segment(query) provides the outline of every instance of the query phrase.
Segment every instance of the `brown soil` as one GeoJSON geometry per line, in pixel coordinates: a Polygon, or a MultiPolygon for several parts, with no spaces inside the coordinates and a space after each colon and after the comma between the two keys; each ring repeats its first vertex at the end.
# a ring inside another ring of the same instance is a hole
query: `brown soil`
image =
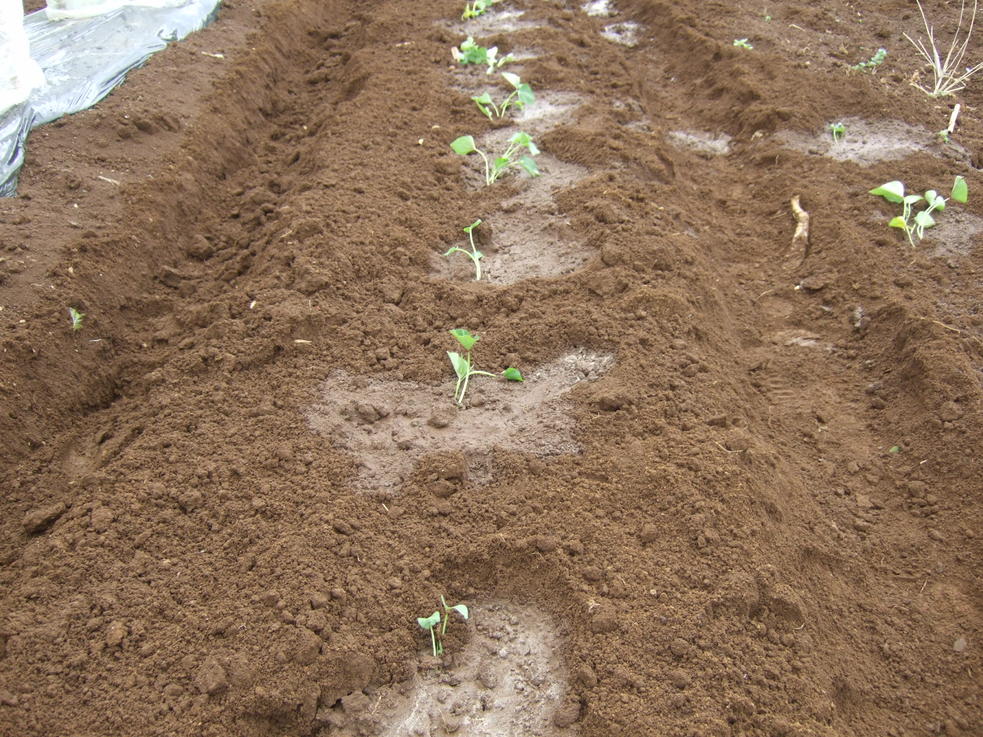
{"type": "MultiPolygon", "coordinates": [[[[508,28],[482,39],[521,54],[520,72],[546,100],[580,103],[529,123],[543,152],[543,179],[510,174],[491,187],[475,187],[478,160],[454,156],[447,143],[467,132],[487,141],[515,129],[489,124],[467,98],[496,79],[451,67],[449,48],[461,40],[460,0],[234,0],[210,28],[158,55],[101,105],[32,133],[18,198],[0,201],[0,734],[7,735],[713,735],[920,735],[983,734],[981,548],[983,121],[983,77],[954,99],[933,100],[907,84],[920,65],[901,33],[921,30],[911,4],[616,0],[610,13],[585,14],[579,2],[506,0],[508,28]],[[946,191],[956,173],[969,181],[970,203],[952,206],[914,250],[886,222],[895,213],[866,190],[890,179],[946,191]],[[448,351],[455,326],[481,334],[475,363],[494,373],[513,363],[528,376],[523,386],[478,376],[464,408],[454,409],[448,351]],[[441,594],[472,607],[471,620],[452,622],[441,661],[414,620],[433,611],[441,594]],[[479,216],[490,279],[475,284],[464,256],[440,257],[479,216]],[[793,195],[811,216],[811,242],[794,241],[793,195]],[[934,140],[957,99],[963,112],[950,145],[934,140]],[[848,69],[884,46],[890,54],[872,74],[848,69]],[[848,120],[843,148],[826,143],[825,125],[848,120]],[[580,374],[555,371],[573,356],[589,357],[580,374]],[[70,330],[68,307],[86,313],[81,331],[70,330]]],[[[955,27],[957,3],[926,3],[940,34],[955,27]]]]}

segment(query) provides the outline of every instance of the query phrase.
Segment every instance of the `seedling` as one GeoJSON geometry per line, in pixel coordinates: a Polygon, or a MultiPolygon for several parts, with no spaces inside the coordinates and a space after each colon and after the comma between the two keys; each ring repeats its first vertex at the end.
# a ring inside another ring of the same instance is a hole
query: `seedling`
{"type": "Polygon", "coordinates": [[[527,133],[520,131],[513,135],[506,150],[499,156],[492,160],[486,153],[477,148],[473,137],[469,135],[458,137],[449,145],[457,154],[466,156],[472,153],[478,153],[484,162],[485,182],[488,187],[509,170],[515,168],[522,168],[531,176],[539,176],[540,172],[533,157],[541,152],[527,133]],[[528,151],[528,155],[519,155],[524,148],[528,151]]]}
{"type": "Polygon", "coordinates": [[[733,46],[750,50],[754,48],[747,38],[742,38],[740,39],[735,39],[733,42],[733,46]]]}
{"type": "Polygon", "coordinates": [[[466,2],[464,10],[461,17],[462,21],[478,17],[486,12],[495,4],[502,0],[474,0],[474,2],[466,2]]]}
{"type": "Polygon", "coordinates": [[[830,123],[829,128],[834,143],[840,141],[844,137],[846,130],[846,126],[842,122],[830,123]]]}
{"type": "Polygon", "coordinates": [[[472,97],[480,111],[490,119],[503,118],[511,106],[520,110],[535,101],[535,96],[530,85],[522,82],[520,76],[509,72],[502,72],[501,76],[513,87],[513,91],[498,106],[494,102],[490,93],[486,92],[480,96],[472,97]]]}
{"type": "Polygon", "coordinates": [[[887,54],[887,50],[884,48],[879,48],[870,59],[851,66],[850,68],[855,71],[864,71],[869,69],[873,69],[882,64],[887,54]]]}
{"type": "Polygon", "coordinates": [[[461,43],[459,48],[451,48],[451,54],[455,61],[462,65],[475,64],[479,65],[483,64],[487,66],[487,73],[490,74],[506,64],[515,60],[511,54],[498,58],[498,50],[495,46],[488,48],[479,45],[475,42],[473,37],[469,36],[466,40],[461,43]]]}
{"type": "Polygon", "coordinates": [[[459,252],[470,258],[473,263],[475,271],[475,280],[480,282],[481,276],[481,270],[480,259],[483,258],[483,253],[476,248],[473,232],[475,228],[481,224],[483,220],[479,219],[462,230],[468,235],[470,246],[470,251],[455,246],[446,251],[443,255],[448,256],[456,252],[459,252]]]}
{"type": "Polygon", "coordinates": [[[914,86],[933,97],[950,95],[964,88],[968,80],[983,68],[983,62],[979,62],[972,66],[964,66],[964,60],[974,28],[978,0],[974,0],[968,26],[964,38],[960,40],[965,12],[965,0],[961,0],[959,17],[956,29],[944,59],[940,55],[933,28],[927,19],[920,0],[916,0],[928,39],[927,45],[922,39],[914,40],[907,33],[903,34],[932,69],[933,83],[929,88],[913,82],[914,86]]]}
{"type": "Polygon", "coordinates": [[[442,594],[440,598],[443,613],[439,610],[435,611],[430,616],[417,618],[418,625],[423,629],[430,631],[434,658],[442,655],[444,651],[443,641],[446,633],[451,613],[456,612],[466,621],[469,617],[469,611],[467,606],[463,604],[448,606],[442,594]]]}
{"type": "Polygon", "coordinates": [[[472,335],[468,330],[458,328],[449,331],[467,353],[463,356],[456,352],[448,351],[447,354],[457,376],[457,381],[454,394],[454,398],[459,407],[463,405],[469,382],[471,376],[480,375],[490,376],[494,378],[501,377],[508,381],[523,382],[523,377],[517,368],[510,367],[498,374],[475,369],[472,356],[472,348],[480,338],[478,335],[472,335]]]}
{"type": "Polygon", "coordinates": [[[83,322],[85,314],[73,307],[69,307],[68,310],[70,318],[72,331],[77,332],[81,330],[83,326],[83,322]]]}
{"type": "MultiPolygon", "coordinates": [[[[924,231],[937,224],[931,213],[944,211],[947,200],[934,190],[928,190],[923,194],[914,193],[906,195],[903,183],[895,179],[869,191],[872,195],[881,196],[889,202],[902,205],[902,214],[893,218],[887,225],[903,230],[913,247],[924,235],[924,231]],[[925,203],[926,207],[916,211],[915,207],[921,203],[925,203]]],[[[950,195],[951,199],[964,204],[968,197],[968,187],[963,176],[956,176],[950,195]]]]}

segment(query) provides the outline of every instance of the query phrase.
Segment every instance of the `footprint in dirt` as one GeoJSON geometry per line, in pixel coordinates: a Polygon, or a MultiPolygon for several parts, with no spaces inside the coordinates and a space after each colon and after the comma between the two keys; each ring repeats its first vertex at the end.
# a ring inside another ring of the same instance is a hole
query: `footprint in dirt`
{"type": "Polygon", "coordinates": [[[579,703],[567,700],[567,678],[560,654],[560,639],[550,618],[533,608],[496,602],[472,609],[473,626],[466,648],[452,657],[454,665],[446,668],[440,665],[419,673],[408,688],[386,687],[370,695],[371,707],[348,716],[343,707],[318,717],[339,727],[357,730],[358,734],[386,737],[515,737],[566,737],[578,734],[579,703]]]}
{"type": "Polygon", "coordinates": [[[598,379],[614,365],[613,356],[578,350],[527,373],[524,383],[506,383],[489,379],[474,382],[469,390],[469,407],[458,410],[452,399],[454,384],[428,385],[414,382],[349,376],[339,372],[329,377],[322,386],[321,401],[307,410],[309,426],[358,458],[360,487],[372,491],[395,491],[410,476],[417,461],[429,453],[462,451],[469,460],[468,477],[479,483],[491,480],[491,457],[497,448],[544,457],[578,453],[580,449],[574,437],[574,423],[563,397],[577,384],[598,379]]]}

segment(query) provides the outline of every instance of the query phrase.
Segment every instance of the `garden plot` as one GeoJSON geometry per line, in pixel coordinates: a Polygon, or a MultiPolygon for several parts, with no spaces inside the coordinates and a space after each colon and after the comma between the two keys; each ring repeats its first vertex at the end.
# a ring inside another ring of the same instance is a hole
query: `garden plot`
{"type": "Polygon", "coordinates": [[[723,133],[714,133],[703,131],[695,131],[675,130],[668,133],[666,137],[668,141],[674,145],[691,150],[706,156],[722,156],[730,153],[733,138],[723,133]]]}
{"type": "Polygon", "coordinates": [[[493,453],[504,450],[543,457],[577,454],[581,450],[565,398],[579,383],[596,381],[613,367],[614,357],[580,349],[527,373],[523,383],[507,384],[482,377],[473,379],[467,408],[459,408],[453,403],[454,382],[431,387],[412,382],[336,374],[326,380],[321,389],[321,400],[305,412],[311,428],[356,458],[358,469],[357,486],[363,490],[395,492],[409,479],[419,458],[438,452],[462,452],[468,462],[467,478],[485,484],[495,476],[493,453]]]}
{"type": "MultiPolygon", "coordinates": [[[[434,666],[424,669],[403,690],[383,689],[377,693],[371,719],[378,727],[360,733],[385,737],[414,737],[418,735],[461,735],[465,737],[564,737],[580,734],[575,721],[579,705],[566,703],[567,678],[560,654],[563,648],[554,623],[535,608],[500,602],[490,602],[471,608],[473,624],[466,648],[448,658],[451,667],[434,666]]],[[[347,726],[342,718],[337,726],[347,726]]]]}
{"type": "Polygon", "coordinates": [[[478,38],[501,34],[535,29],[541,27],[541,24],[524,18],[525,13],[523,9],[504,7],[500,4],[478,17],[464,22],[448,24],[448,27],[458,32],[478,38]]]}
{"type": "Polygon", "coordinates": [[[602,37],[608,40],[628,48],[634,48],[640,43],[640,37],[641,27],[638,23],[631,21],[625,21],[606,25],[601,32],[602,37]]]}
{"type": "MultiPolygon", "coordinates": [[[[980,233],[983,77],[945,98],[924,95],[928,70],[905,36],[922,34],[914,3],[712,3],[695,0],[618,0],[617,7],[578,0],[505,0],[487,5],[491,14],[542,26],[481,36],[481,20],[460,24],[464,0],[235,0],[189,45],[164,50],[96,108],[35,132],[18,199],[0,206],[0,734],[208,737],[379,737],[683,735],[972,735],[981,722],[982,621],[977,606],[983,423],[980,233]],[[449,144],[464,133],[490,152],[521,129],[537,143],[536,178],[515,167],[490,185],[449,144]],[[876,140],[862,121],[903,120],[896,157],[862,164],[832,156],[830,122],[844,122],[843,145],[876,140]],[[538,103],[489,121],[467,97],[510,90],[506,69],[534,87],[538,103]],[[529,58],[497,68],[451,65],[451,52],[471,36],[529,58]],[[441,659],[419,621],[444,597],[474,614],[452,622],[441,659]],[[447,356],[464,324],[484,333],[466,395],[456,404],[463,359],[447,356]],[[434,252],[469,243],[460,229],[481,219],[475,245],[488,255],[480,282],[465,255],[434,252]],[[599,32],[619,20],[638,23],[639,49],[612,42],[599,32]],[[805,156],[782,147],[781,131],[808,131],[805,156]],[[958,103],[963,111],[946,144],[938,138],[958,103]],[[884,198],[903,182],[922,199],[884,198]]],[[[940,35],[959,23],[959,2],[925,4],[940,35]]]]}
{"type": "MultiPolygon", "coordinates": [[[[482,281],[494,285],[506,285],[532,278],[550,278],[573,272],[583,266],[594,254],[593,250],[580,244],[568,220],[550,212],[538,212],[534,209],[495,213],[494,219],[482,223],[481,228],[490,233],[479,243],[482,255],[482,281]]],[[[432,259],[434,276],[459,282],[474,279],[475,273],[470,261],[457,254],[448,256],[435,254],[432,259]]]]}
{"type": "MultiPolygon", "coordinates": [[[[825,156],[837,161],[851,161],[864,166],[871,166],[880,162],[899,161],[921,151],[942,153],[936,135],[926,129],[895,120],[872,122],[863,119],[850,117],[842,120],[843,134],[836,141],[828,128],[813,135],[789,131],[783,131],[776,134],[776,139],[784,145],[795,150],[812,155],[825,156]]],[[[965,149],[955,144],[947,144],[944,152],[967,161],[969,156],[965,149]]]]}

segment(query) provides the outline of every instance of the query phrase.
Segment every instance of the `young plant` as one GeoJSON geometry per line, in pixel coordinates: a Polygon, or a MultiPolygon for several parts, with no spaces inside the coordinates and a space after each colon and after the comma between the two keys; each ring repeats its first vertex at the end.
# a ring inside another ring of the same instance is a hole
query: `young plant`
{"type": "Polygon", "coordinates": [[[965,0],[961,0],[959,17],[956,29],[944,59],[940,55],[933,28],[927,19],[920,0],[916,0],[928,39],[927,45],[922,39],[914,40],[907,33],[903,34],[930,66],[933,74],[933,83],[929,88],[913,82],[913,85],[933,97],[950,95],[964,88],[968,80],[983,68],[983,62],[979,62],[970,67],[963,64],[974,28],[978,0],[973,0],[973,7],[965,37],[960,40],[965,12],[965,0]]]}
{"type": "Polygon", "coordinates": [[[451,329],[450,332],[467,353],[463,356],[456,352],[448,351],[447,354],[457,376],[457,381],[454,394],[454,398],[459,407],[463,405],[469,382],[471,376],[482,375],[495,378],[500,376],[508,381],[523,382],[523,377],[517,368],[510,367],[498,374],[474,369],[472,354],[472,348],[480,338],[476,335],[472,335],[467,329],[451,329]]]}
{"type": "Polygon", "coordinates": [[[851,66],[850,69],[857,71],[864,71],[869,69],[873,69],[882,64],[887,54],[887,50],[884,48],[879,48],[870,59],[851,66]]]}
{"type": "Polygon", "coordinates": [[[844,137],[846,130],[845,124],[841,122],[829,123],[829,129],[834,143],[839,142],[844,137]]]}
{"type": "Polygon", "coordinates": [[[495,118],[503,118],[511,106],[520,110],[535,101],[535,96],[530,85],[522,82],[520,76],[509,72],[502,72],[501,76],[513,87],[513,91],[499,104],[495,104],[490,93],[486,92],[480,96],[471,97],[481,112],[491,120],[495,118]]]}
{"type": "Polygon", "coordinates": [[[541,152],[527,133],[520,131],[513,135],[506,150],[499,156],[491,160],[485,152],[477,148],[473,137],[469,135],[458,137],[449,145],[457,154],[466,156],[472,153],[479,153],[484,163],[485,181],[487,186],[491,185],[511,168],[523,168],[531,177],[539,176],[540,172],[533,157],[541,152]],[[524,148],[528,151],[528,155],[519,155],[524,148]]]}
{"type": "Polygon", "coordinates": [[[754,48],[747,38],[743,38],[739,39],[735,39],[733,42],[733,46],[749,50],[751,50],[754,48]]]}
{"type": "Polygon", "coordinates": [[[473,37],[469,36],[466,40],[461,43],[459,48],[451,48],[451,54],[455,61],[462,65],[475,64],[479,65],[483,64],[487,66],[487,73],[490,74],[506,64],[515,60],[511,54],[498,58],[498,50],[495,46],[488,48],[479,45],[475,42],[473,37]]]}
{"type": "Polygon", "coordinates": [[[495,4],[502,0],[475,0],[472,2],[466,2],[464,10],[461,17],[462,21],[475,18],[485,13],[495,4]]]}
{"type": "Polygon", "coordinates": [[[475,280],[480,282],[481,276],[481,269],[480,260],[483,256],[482,252],[478,250],[475,244],[473,232],[475,228],[481,224],[483,220],[479,219],[462,230],[468,235],[470,246],[470,251],[464,249],[456,246],[451,248],[442,255],[448,256],[456,252],[459,252],[470,258],[473,263],[475,271],[475,280]]]}
{"type": "Polygon", "coordinates": [[[83,326],[83,322],[85,314],[73,307],[69,307],[68,310],[70,318],[72,331],[77,332],[81,330],[83,326]]]}
{"type": "Polygon", "coordinates": [[[443,641],[445,636],[451,613],[456,612],[466,621],[469,617],[469,611],[467,606],[463,604],[448,606],[444,596],[440,595],[440,599],[443,612],[443,617],[440,610],[435,610],[431,616],[417,618],[417,622],[421,629],[430,631],[434,658],[442,655],[444,651],[443,641]]]}
{"type": "MultiPolygon", "coordinates": [[[[888,226],[903,229],[912,247],[923,237],[925,229],[933,227],[936,223],[931,213],[944,211],[947,200],[934,190],[928,190],[923,194],[914,193],[906,195],[903,182],[893,180],[873,189],[869,193],[883,198],[889,202],[902,205],[902,214],[891,219],[888,226]],[[920,203],[926,203],[924,209],[915,210],[920,203]]],[[[962,176],[956,176],[950,195],[951,199],[964,204],[968,197],[968,186],[962,176]]]]}

